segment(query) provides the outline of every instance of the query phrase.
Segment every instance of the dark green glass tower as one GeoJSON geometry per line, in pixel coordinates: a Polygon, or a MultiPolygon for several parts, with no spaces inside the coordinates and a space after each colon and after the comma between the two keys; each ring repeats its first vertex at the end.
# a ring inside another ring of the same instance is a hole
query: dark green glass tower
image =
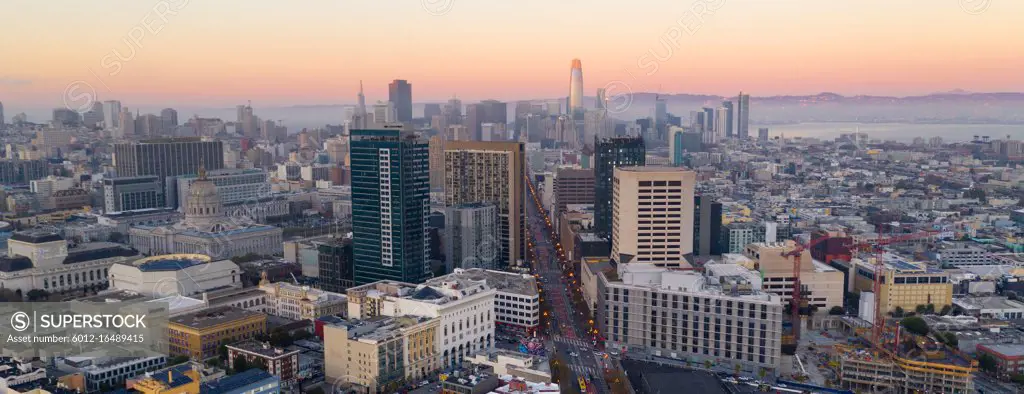
{"type": "Polygon", "coordinates": [[[415,283],[422,283],[429,274],[427,249],[426,222],[429,216],[429,154],[427,141],[408,131],[387,128],[375,130],[352,130],[350,146],[352,195],[354,280],[357,286],[382,280],[391,280],[415,283]]]}
{"type": "Polygon", "coordinates": [[[646,162],[646,155],[645,144],[640,136],[633,137],[595,138],[594,156],[595,186],[595,227],[598,235],[610,241],[612,222],[612,181],[615,168],[630,166],[644,166],[646,162]]]}

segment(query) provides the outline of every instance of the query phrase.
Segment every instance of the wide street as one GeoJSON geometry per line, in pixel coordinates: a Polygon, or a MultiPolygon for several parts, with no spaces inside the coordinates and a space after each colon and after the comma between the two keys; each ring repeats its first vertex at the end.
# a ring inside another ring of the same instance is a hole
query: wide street
{"type": "Polygon", "coordinates": [[[578,385],[578,378],[582,377],[586,380],[588,391],[606,394],[609,390],[604,381],[605,358],[599,355],[593,341],[594,334],[588,332],[590,326],[582,312],[576,310],[572,303],[571,292],[577,288],[569,282],[574,279],[565,275],[558,256],[556,246],[552,244],[553,234],[548,224],[548,220],[537,206],[533,189],[528,187],[530,198],[527,203],[528,218],[535,257],[536,269],[545,299],[551,306],[550,324],[548,328],[551,357],[559,355],[562,360],[568,364],[572,381],[559,384],[578,385]]]}

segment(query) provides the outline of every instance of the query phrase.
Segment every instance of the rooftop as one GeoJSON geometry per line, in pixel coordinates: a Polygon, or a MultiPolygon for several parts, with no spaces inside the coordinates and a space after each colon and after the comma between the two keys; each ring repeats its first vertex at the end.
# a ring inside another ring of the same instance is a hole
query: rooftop
{"type": "Polygon", "coordinates": [[[215,381],[202,384],[200,392],[206,394],[224,394],[237,392],[241,389],[254,384],[267,380],[278,380],[280,379],[263,370],[257,369],[251,369],[215,381]]]}
{"type": "Polygon", "coordinates": [[[118,303],[131,301],[142,302],[152,300],[151,297],[129,290],[115,290],[108,292],[99,294],[92,296],[76,299],[79,301],[89,303],[118,303]]]}
{"type": "Polygon", "coordinates": [[[277,358],[288,357],[299,353],[299,350],[294,350],[288,351],[284,349],[275,347],[267,343],[252,341],[248,341],[240,343],[229,345],[227,345],[227,348],[241,351],[260,355],[269,358],[277,358]]]}
{"type": "Polygon", "coordinates": [[[443,287],[453,283],[460,288],[470,287],[475,284],[482,283],[501,292],[530,296],[538,295],[536,278],[527,274],[521,274],[475,268],[467,269],[456,268],[453,273],[428,280],[424,283],[431,286],[443,287]]]}
{"type": "Polygon", "coordinates": [[[970,297],[954,298],[952,303],[965,309],[972,310],[995,309],[999,310],[1012,309],[1024,309],[1024,303],[1008,299],[1007,297],[997,296],[984,296],[980,297],[970,297]]]}
{"type": "Polygon", "coordinates": [[[199,311],[171,318],[170,323],[184,326],[195,329],[204,329],[227,323],[249,318],[255,316],[261,316],[265,317],[264,313],[250,311],[235,307],[227,306],[222,306],[199,311]]]}
{"type": "Polygon", "coordinates": [[[1024,356],[1024,344],[984,344],[978,346],[983,347],[993,352],[998,353],[1004,356],[1009,357],[1017,357],[1024,356]]]}
{"type": "Polygon", "coordinates": [[[693,270],[664,268],[646,264],[619,264],[617,273],[618,279],[605,273],[604,278],[611,283],[619,283],[630,286],[642,287],[664,291],[678,292],[696,294],[718,295],[781,304],[781,298],[777,295],[753,289],[736,292],[732,288],[726,289],[722,283],[693,270]]]}
{"type": "Polygon", "coordinates": [[[373,318],[362,320],[354,319],[345,321],[333,326],[343,326],[347,331],[349,340],[357,340],[367,342],[378,342],[401,336],[401,329],[414,326],[418,324],[426,322],[430,320],[429,318],[410,316],[401,316],[395,317],[379,316],[373,318]]]}
{"type": "Polygon", "coordinates": [[[167,255],[154,256],[138,260],[133,264],[141,271],[146,272],[169,271],[179,271],[194,266],[210,263],[212,259],[208,256],[199,254],[169,254],[167,255]]]}
{"type": "Polygon", "coordinates": [[[53,232],[43,231],[31,230],[29,231],[19,231],[13,233],[10,239],[12,241],[17,241],[35,244],[65,240],[59,235],[53,232]]]}

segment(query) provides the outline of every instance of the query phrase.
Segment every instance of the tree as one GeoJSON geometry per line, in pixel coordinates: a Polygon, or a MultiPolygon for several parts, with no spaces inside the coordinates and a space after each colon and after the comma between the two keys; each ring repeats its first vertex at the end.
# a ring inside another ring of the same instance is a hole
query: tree
{"type": "Polygon", "coordinates": [[[900,324],[909,331],[915,334],[924,336],[928,334],[929,330],[927,323],[921,318],[917,316],[912,316],[901,319],[900,324]]]}
{"type": "Polygon", "coordinates": [[[1016,373],[1010,375],[1010,380],[1014,383],[1015,383],[1019,384],[1024,383],[1024,374],[1016,373]]]}
{"type": "Polygon", "coordinates": [[[705,365],[705,369],[711,369],[712,365],[713,365],[711,361],[709,360],[705,360],[704,365],[705,365]]]}
{"type": "Polygon", "coordinates": [[[938,314],[945,316],[945,315],[949,315],[952,310],[952,306],[950,305],[944,305],[940,311],[940,313],[938,314]]]}
{"type": "Polygon", "coordinates": [[[44,301],[48,299],[50,295],[47,291],[40,289],[34,289],[27,292],[27,296],[30,301],[44,301]]]}
{"type": "Polygon", "coordinates": [[[114,231],[116,232],[111,232],[108,236],[108,242],[120,243],[123,242],[124,238],[124,234],[114,231]]]}
{"type": "Polygon", "coordinates": [[[979,367],[980,369],[987,372],[992,373],[996,370],[997,362],[994,357],[988,354],[982,354],[978,357],[979,367]]]}
{"type": "Polygon", "coordinates": [[[903,317],[905,313],[905,312],[902,307],[896,306],[892,312],[892,316],[898,318],[903,317]]]}
{"type": "Polygon", "coordinates": [[[843,307],[839,306],[834,306],[829,310],[829,314],[832,315],[843,315],[845,311],[844,311],[843,307]]]}
{"type": "Polygon", "coordinates": [[[171,366],[181,364],[186,362],[190,360],[188,356],[177,356],[172,358],[168,359],[167,364],[167,366],[171,366]]]}
{"type": "Polygon", "coordinates": [[[741,364],[737,363],[734,366],[734,375],[738,377],[740,373],[742,368],[741,364]]]}
{"type": "Polygon", "coordinates": [[[763,368],[760,368],[758,372],[758,375],[761,380],[764,380],[767,375],[767,370],[763,368]]]}
{"type": "Polygon", "coordinates": [[[218,353],[221,360],[227,361],[229,359],[228,354],[228,350],[226,346],[227,345],[223,343],[219,346],[218,351],[218,353]]]}
{"type": "Polygon", "coordinates": [[[917,305],[915,308],[915,312],[918,314],[923,314],[926,312],[927,308],[925,305],[917,305]]]}
{"type": "Polygon", "coordinates": [[[955,333],[951,332],[946,332],[945,335],[945,342],[949,347],[953,348],[957,348],[959,343],[958,339],[955,333]]]}
{"type": "Polygon", "coordinates": [[[249,364],[245,356],[238,355],[234,360],[232,367],[234,373],[238,373],[243,372],[254,367],[249,364]]]}
{"type": "Polygon", "coordinates": [[[931,303],[930,303],[926,305],[925,311],[926,313],[931,315],[935,314],[935,305],[931,303]]]}

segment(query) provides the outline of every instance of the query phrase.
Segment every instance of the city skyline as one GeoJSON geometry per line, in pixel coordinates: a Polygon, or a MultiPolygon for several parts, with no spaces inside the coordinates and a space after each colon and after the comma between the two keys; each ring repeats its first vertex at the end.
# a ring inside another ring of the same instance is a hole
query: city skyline
{"type": "MultiPolygon", "coordinates": [[[[564,64],[575,57],[587,62],[589,92],[616,81],[635,91],[726,95],[742,89],[759,95],[806,94],[829,91],[845,94],[914,95],[956,89],[975,91],[1024,91],[1024,78],[1012,71],[1024,65],[1020,52],[1005,49],[1020,45],[1009,31],[1014,17],[1024,12],[1024,3],[961,1],[924,8],[878,2],[785,3],[768,5],[746,0],[724,0],[678,4],[651,0],[641,6],[603,2],[576,12],[581,16],[560,24],[545,22],[572,9],[572,5],[529,2],[516,7],[459,1],[435,2],[402,1],[388,10],[400,27],[365,40],[356,38],[368,22],[317,23],[337,15],[383,13],[382,5],[315,3],[322,12],[292,9],[267,2],[254,2],[245,21],[228,28],[209,16],[232,12],[224,6],[181,0],[168,0],[150,4],[115,2],[96,7],[67,2],[47,20],[48,28],[9,45],[10,62],[0,80],[0,95],[11,113],[24,109],[61,106],[68,85],[80,81],[94,89],[101,100],[115,99],[138,105],[181,105],[226,106],[247,99],[275,106],[350,103],[361,79],[365,81],[369,98],[387,98],[387,83],[398,76],[418,85],[414,102],[442,101],[454,94],[468,102],[491,98],[502,100],[565,96],[564,64]],[[508,28],[508,34],[464,38],[484,45],[447,45],[445,40],[483,27],[484,16],[497,12],[516,20],[538,21],[508,28]],[[593,38],[569,47],[551,38],[577,26],[593,38]],[[38,51],[72,35],[77,45],[58,51],[38,51]],[[263,26],[302,24],[282,34],[269,34],[263,26]],[[423,59],[414,68],[398,57],[423,59]],[[694,48],[709,61],[693,62],[694,48]],[[1004,35],[1009,41],[989,38],[1004,35]]],[[[0,19],[13,29],[37,29],[38,18],[26,17],[43,13],[37,4],[23,3],[0,19]]]]}

